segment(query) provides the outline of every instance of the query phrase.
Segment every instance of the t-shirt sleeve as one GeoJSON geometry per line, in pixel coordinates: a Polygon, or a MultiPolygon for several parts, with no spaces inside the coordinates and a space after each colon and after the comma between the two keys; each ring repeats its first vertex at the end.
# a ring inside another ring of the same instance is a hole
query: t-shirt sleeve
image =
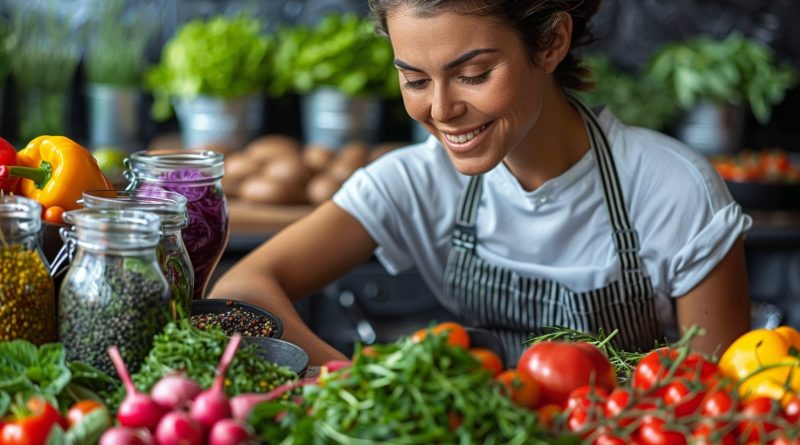
{"type": "Polygon", "coordinates": [[[342,186],[333,197],[333,202],[360,222],[371,236],[378,246],[375,251],[375,255],[390,274],[396,274],[413,267],[413,260],[408,254],[406,244],[402,238],[399,226],[401,219],[396,204],[383,185],[376,177],[380,170],[380,165],[376,168],[362,168],[355,172],[342,186]]]}

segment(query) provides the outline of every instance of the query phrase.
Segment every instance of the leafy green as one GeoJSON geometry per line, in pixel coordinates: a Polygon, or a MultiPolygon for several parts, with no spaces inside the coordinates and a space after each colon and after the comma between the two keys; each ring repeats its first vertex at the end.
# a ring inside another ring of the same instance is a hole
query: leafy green
{"type": "Polygon", "coordinates": [[[2,401],[7,397],[13,398],[19,395],[26,397],[37,395],[44,397],[56,407],[68,405],[76,401],[89,398],[101,400],[96,391],[103,391],[116,382],[105,374],[85,363],[66,361],[64,347],[59,343],[50,343],[37,347],[26,340],[0,341],[0,408],[2,408],[2,401]]]}
{"type": "Polygon", "coordinates": [[[96,444],[106,430],[112,427],[112,422],[110,414],[107,407],[103,406],[93,410],[80,420],[76,425],[72,426],[66,432],[57,424],[53,426],[46,442],[47,445],[73,445],[96,444]]]}
{"type": "Polygon", "coordinates": [[[507,444],[543,444],[578,443],[580,438],[569,436],[557,437],[538,424],[536,413],[516,405],[502,391],[501,387],[466,349],[447,345],[445,335],[428,335],[418,344],[407,338],[392,344],[374,346],[374,354],[357,354],[351,366],[323,377],[318,385],[305,386],[301,400],[286,400],[259,404],[247,420],[256,430],[262,440],[272,444],[375,444],[382,443],[403,444],[456,443],[507,444]],[[452,425],[453,419],[460,419],[460,426],[452,425]]]}
{"type": "Polygon", "coordinates": [[[653,54],[645,69],[644,75],[649,82],[663,85],[668,93],[674,95],[680,109],[689,110],[701,101],[735,104],[745,103],[749,105],[755,118],[762,123],[769,122],[772,106],[782,101],[786,90],[793,86],[797,80],[797,73],[791,66],[779,64],[768,47],[737,34],[733,34],[723,40],[701,37],[665,45],[653,54]]]}
{"type": "Polygon", "coordinates": [[[262,31],[263,25],[259,20],[242,15],[237,17],[216,16],[209,19],[195,19],[183,25],[164,47],[160,63],[145,74],[145,87],[153,92],[155,100],[152,111],[155,118],[163,120],[170,115],[170,97],[195,97],[199,95],[206,95],[224,98],[237,98],[265,91],[268,85],[274,40],[271,36],[262,31]]]}
{"type": "Polygon", "coordinates": [[[280,27],[275,35],[278,43],[274,58],[274,78],[271,85],[271,92],[277,96],[289,91],[305,93],[319,87],[333,87],[351,96],[364,95],[375,95],[394,97],[399,95],[398,78],[393,62],[393,56],[390,42],[376,33],[373,24],[367,19],[352,13],[334,13],[324,17],[317,26],[295,25],[280,27]]]}

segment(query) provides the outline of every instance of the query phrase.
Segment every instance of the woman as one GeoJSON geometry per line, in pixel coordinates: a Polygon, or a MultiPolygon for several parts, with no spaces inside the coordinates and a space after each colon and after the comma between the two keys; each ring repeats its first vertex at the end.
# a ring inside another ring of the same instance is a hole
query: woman
{"type": "Polygon", "coordinates": [[[648,130],[624,126],[606,110],[596,114],[568,95],[566,90],[585,88],[584,71],[570,50],[588,41],[587,23],[599,6],[599,0],[370,0],[379,27],[391,40],[407,112],[433,135],[427,142],[397,150],[354,174],[332,199],[246,257],[220,280],[212,295],[244,299],[277,312],[286,323],[286,337],[306,349],[315,363],[342,356],[304,327],[290,301],[315,291],[374,255],[393,273],[415,266],[442,303],[469,324],[494,330],[501,337],[513,364],[522,352],[524,340],[543,326],[560,325],[591,331],[619,329],[618,343],[627,348],[649,348],[667,333],[699,323],[707,332],[693,346],[709,354],[721,350],[749,328],[749,301],[741,236],[751,225],[706,159],[671,138],[648,130]]]}

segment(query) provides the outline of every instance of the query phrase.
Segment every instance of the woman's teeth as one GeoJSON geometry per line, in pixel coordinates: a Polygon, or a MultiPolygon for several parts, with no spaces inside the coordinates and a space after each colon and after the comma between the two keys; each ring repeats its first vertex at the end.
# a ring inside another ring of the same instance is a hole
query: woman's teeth
{"type": "Polygon", "coordinates": [[[467,142],[471,140],[481,132],[485,129],[486,125],[484,125],[479,128],[470,132],[462,134],[457,135],[445,134],[445,138],[449,141],[453,143],[457,143],[462,144],[467,142]]]}

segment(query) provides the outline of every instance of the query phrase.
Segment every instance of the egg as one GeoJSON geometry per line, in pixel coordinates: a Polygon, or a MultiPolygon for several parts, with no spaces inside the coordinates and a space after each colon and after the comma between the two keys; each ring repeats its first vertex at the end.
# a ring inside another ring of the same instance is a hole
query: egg
{"type": "Polygon", "coordinates": [[[308,201],[315,205],[320,204],[330,199],[341,186],[342,182],[327,174],[323,173],[315,176],[310,180],[306,188],[306,196],[308,201]]]}
{"type": "Polygon", "coordinates": [[[245,147],[244,152],[248,158],[258,161],[267,161],[277,157],[290,156],[300,156],[300,145],[299,141],[292,137],[286,135],[274,134],[258,137],[245,147]]]}
{"type": "Polygon", "coordinates": [[[319,144],[310,144],[302,149],[302,157],[304,162],[312,171],[317,172],[324,171],[336,155],[335,150],[325,145],[319,144]]]}
{"type": "Polygon", "coordinates": [[[283,181],[256,176],[246,179],[240,186],[238,190],[238,196],[243,200],[257,204],[271,204],[275,205],[294,204],[301,204],[306,202],[305,192],[304,188],[299,187],[295,184],[288,183],[283,181]]]}

